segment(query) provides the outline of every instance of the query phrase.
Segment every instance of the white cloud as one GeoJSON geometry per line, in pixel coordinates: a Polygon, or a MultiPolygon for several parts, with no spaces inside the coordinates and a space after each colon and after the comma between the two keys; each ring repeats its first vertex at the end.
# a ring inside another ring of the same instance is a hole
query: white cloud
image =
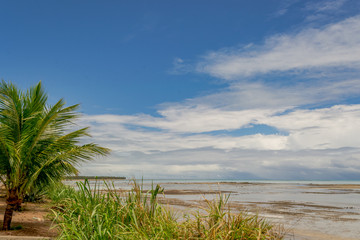
{"type": "Polygon", "coordinates": [[[298,110],[288,114],[280,116],[275,116],[265,120],[264,124],[268,124],[275,127],[289,132],[288,141],[288,149],[332,149],[346,147],[352,147],[356,148],[360,147],[360,138],[358,137],[360,134],[360,105],[342,105],[328,108],[309,110],[298,110]]]}
{"type": "Polygon", "coordinates": [[[254,178],[277,179],[305,179],[309,180],[324,179],[358,179],[360,172],[360,150],[347,148],[345,149],[311,150],[283,151],[263,151],[235,149],[230,151],[226,151],[218,149],[194,149],[146,154],[133,152],[126,156],[114,156],[101,161],[88,164],[82,168],[82,174],[105,175],[124,175],[128,177],[163,178],[201,178],[205,179],[222,178],[254,179],[254,178]]]}
{"type": "Polygon", "coordinates": [[[139,117],[135,121],[141,128],[129,129],[126,124],[134,124],[132,120],[127,122],[122,119],[119,121],[109,122],[109,116],[86,116],[86,124],[94,125],[92,134],[98,142],[102,142],[113,149],[126,152],[137,151],[148,153],[156,151],[170,151],[186,149],[211,148],[227,150],[236,149],[276,150],[321,149],[349,147],[360,147],[360,142],[360,105],[340,105],[327,108],[308,110],[297,110],[279,115],[264,109],[234,111],[230,112],[218,110],[214,112],[194,109],[191,116],[186,108],[185,113],[174,117],[169,117],[165,114],[166,119],[153,117],[151,122],[147,121],[148,117],[143,118],[139,117]],[[239,136],[232,135],[230,130],[241,129],[251,124],[264,124],[288,133],[288,135],[275,134],[271,135],[258,134],[239,136]],[[216,125],[216,130],[226,131],[217,135],[206,133],[216,125]],[[159,131],[147,130],[147,127],[154,127],[155,125],[159,131]],[[184,136],[184,133],[192,133],[184,136]],[[216,118],[217,114],[222,117],[216,118]],[[206,130],[201,133],[200,129],[206,130]],[[215,120],[215,125],[211,122],[215,120]],[[189,124],[184,127],[185,123],[189,124]]]}
{"type": "MultiPolygon", "coordinates": [[[[172,176],[201,178],[216,177],[225,178],[230,176],[240,178],[252,178],[257,177],[286,179],[297,178],[314,178],[325,179],[330,177],[344,179],[348,173],[349,178],[359,176],[360,172],[360,112],[360,105],[338,105],[332,107],[316,109],[299,109],[277,115],[269,114],[267,110],[259,109],[233,111],[227,115],[225,110],[216,109],[216,112],[193,108],[193,116],[203,116],[202,124],[206,125],[206,117],[210,123],[216,113],[222,116],[222,121],[231,123],[234,116],[240,117],[245,116],[239,127],[252,123],[263,124],[274,127],[288,133],[284,135],[275,134],[269,135],[257,134],[238,136],[225,133],[216,135],[205,132],[201,133],[185,134],[177,130],[184,128],[177,123],[189,121],[189,109],[184,108],[185,113],[163,115],[166,120],[145,115],[133,116],[116,116],[111,115],[95,116],[85,116],[83,124],[92,126],[92,133],[94,141],[113,150],[113,155],[109,159],[99,161],[82,168],[83,174],[96,174],[121,175],[143,177],[168,177],[172,176]],[[158,130],[148,129],[149,122],[151,118],[151,126],[157,126],[158,130]],[[127,127],[135,122],[140,128],[127,127]],[[169,131],[171,125],[174,131],[169,131]]],[[[229,130],[227,124],[217,125],[224,130],[229,130]]]]}
{"type": "Polygon", "coordinates": [[[320,12],[328,12],[337,11],[348,1],[346,0],[326,0],[326,1],[308,2],[306,5],[306,9],[311,11],[320,12]]]}
{"type": "Polygon", "coordinates": [[[187,63],[182,59],[177,57],[178,58],[174,58],[173,63],[173,68],[168,72],[171,74],[182,74],[187,73],[193,71],[193,66],[187,63]]]}
{"type": "Polygon", "coordinates": [[[286,1],[282,1],[278,4],[280,4],[279,8],[273,15],[273,17],[279,17],[286,14],[289,10],[290,7],[300,1],[298,0],[284,0],[286,1]]]}
{"type": "MultiPolygon", "coordinates": [[[[198,67],[199,71],[230,80],[227,88],[208,95],[185,100],[177,103],[165,103],[159,106],[157,117],[145,114],[131,115],[107,115],[85,116],[82,124],[91,126],[94,142],[114,149],[110,158],[96,162],[83,168],[83,174],[95,174],[122,175],[142,177],[162,177],[177,176],[201,178],[252,178],[256,177],[286,179],[344,179],[359,178],[360,172],[360,104],[346,104],[347,99],[359,96],[360,82],[358,75],[360,68],[360,16],[318,29],[306,29],[296,34],[280,35],[269,38],[263,46],[250,46],[237,52],[232,49],[210,53],[198,67]],[[260,124],[279,132],[263,134],[248,129],[260,124]],[[250,76],[258,76],[257,80],[248,80],[235,81],[250,76]],[[287,75],[289,71],[299,71],[300,74],[287,75]]],[[[184,60],[177,58],[176,62],[180,71],[184,60]]]]}
{"type": "Polygon", "coordinates": [[[257,119],[276,113],[278,110],[267,110],[257,111],[253,110],[235,111],[222,111],[224,110],[200,106],[196,106],[195,108],[170,108],[160,111],[161,115],[165,117],[165,121],[143,122],[143,124],[153,127],[160,127],[174,132],[193,133],[197,133],[221,130],[232,130],[240,128],[252,123],[257,119]]]}
{"type": "Polygon", "coordinates": [[[353,68],[359,70],[360,66],[360,17],[356,16],[334,24],[331,24],[319,29],[306,29],[295,34],[286,34],[274,36],[267,39],[263,46],[256,47],[251,49],[241,49],[236,51],[232,49],[213,52],[205,56],[203,62],[199,63],[197,70],[200,72],[207,73],[213,76],[231,80],[261,74],[299,70],[308,70],[338,67],[353,68]]]}
{"type": "Polygon", "coordinates": [[[313,105],[317,106],[324,103],[331,104],[336,103],[347,98],[359,95],[360,83],[360,79],[353,78],[342,80],[329,80],[324,76],[325,80],[300,81],[299,83],[276,83],[248,82],[232,83],[230,87],[225,90],[212,94],[188,100],[183,103],[166,105],[164,107],[179,109],[187,107],[189,109],[199,105],[204,105],[209,108],[213,108],[225,110],[241,110],[248,109],[252,110],[257,109],[267,109],[267,115],[295,107],[307,105],[313,105]]]}
{"type": "MultiPolygon", "coordinates": [[[[93,125],[92,129],[92,134],[96,142],[100,142],[110,148],[118,152],[128,152],[137,151],[147,153],[160,151],[162,152],[186,149],[213,148],[228,150],[237,148],[246,149],[253,149],[272,150],[283,149],[286,143],[286,137],[279,135],[263,135],[259,134],[246,136],[241,136],[235,137],[224,134],[218,135],[204,134],[206,133],[198,134],[184,135],[178,132],[168,132],[166,124],[162,130],[160,125],[163,121],[159,119],[157,124],[161,131],[152,131],[141,129],[128,129],[121,123],[110,123],[106,120],[100,123],[101,116],[95,116],[96,124],[94,124],[92,116],[87,116],[83,124],[89,125],[93,125]]],[[[222,129],[227,130],[227,126],[224,124],[222,129]]],[[[145,120],[143,127],[147,127],[145,120]]],[[[186,118],[181,121],[187,122],[186,118]]],[[[210,120],[213,117],[209,116],[210,120]]],[[[229,120],[232,120],[230,115],[229,120]]],[[[141,124],[139,119],[138,124],[141,124]]]]}

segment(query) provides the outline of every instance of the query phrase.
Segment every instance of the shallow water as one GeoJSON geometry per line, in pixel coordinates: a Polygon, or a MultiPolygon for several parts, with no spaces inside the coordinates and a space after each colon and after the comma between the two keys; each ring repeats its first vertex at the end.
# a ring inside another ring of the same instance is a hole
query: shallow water
{"type": "MultiPolygon", "coordinates": [[[[290,181],[286,182],[282,181],[228,181],[205,180],[201,181],[181,180],[142,180],[143,189],[151,189],[151,185],[160,184],[165,190],[166,199],[171,200],[181,200],[179,201],[169,201],[169,204],[178,205],[181,209],[188,208],[188,210],[197,208],[203,199],[212,199],[218,196],[217,192],[222,192],[226,194],[230,194],[230,200],[233,211],[242,210],[246,209],[249,213],[256,213],[267,218],[273,222],[283,224],[288,234],[286,239],[359,239],[360,233],[360,181],[318,181],[314,182],[306,181],[290,181]]],[[[112,183],[116,189],[130,190],[132,186],[132,181],[122,180],[117,180],[112,183]]],[[[98,187],[103,188],[106,186],[100,181],[98,187]]],[[[73,181],[66,181],[67,184],[74,185],[73,181]]],[[[89,181],[93,185],[96,181],[89,181]]]]}

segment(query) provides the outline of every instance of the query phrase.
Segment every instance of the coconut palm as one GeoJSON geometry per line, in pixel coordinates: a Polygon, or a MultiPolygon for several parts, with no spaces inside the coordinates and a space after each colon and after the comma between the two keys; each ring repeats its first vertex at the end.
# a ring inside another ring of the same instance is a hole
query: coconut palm
{"type": "Polygon", "coordinates": [[[21,205],[23,195],[35,188],[44,187],[55,181],[59,181],[64,175],[73,175],[78,173],[77,166],[82,162],[90,160],[95,156],[100,155],[106,155],[110,150],[102,147],[92,143],[80,145],[80,140],[89,135],[88,128],[83,128],[74,130],[74,121],[79,117],[79,113],[76,112],[78,105],[66,107],[63,99],[61,99],[52,106],[47,105],[47,95],[44,91],[40,82],[35,86],[24,92],[20,90],[14,85],[3,80],[0,84],[0,179],[5,187],[7,194],[6,200],[7,204],[4,216],[3,226],[3,230],[9,230],[13,212],[16,207],[21,205]]]}

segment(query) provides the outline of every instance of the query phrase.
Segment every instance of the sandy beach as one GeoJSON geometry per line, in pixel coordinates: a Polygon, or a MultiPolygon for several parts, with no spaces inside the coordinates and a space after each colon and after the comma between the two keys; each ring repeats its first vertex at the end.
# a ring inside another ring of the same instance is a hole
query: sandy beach
{"type": "MultiPolygon", "coordinates": [[[[352,240],[358,239],[360,232],[358,228],[360,224],[360,184],[307,184],[285,183],[260,183],[238,182],[186,182],[182,183],[170,182],[158,182],[164,189],[164,194],[159,198],[159,202],[174,210],[181,220],[184,213],[190,214],[194,213],[206,205],[205,199],[211,200],[222,194],[229,195],[229,207],[232,212],[243,211],[263,217],[275,224],[281,225],[287,234],[285,239],[304,240],[333,240],[337,239],[352,240]]],[[[25,203],[23,212],[14,212],[12,227],[21,225],[22,229],[18,230],[5,232],[1,231],[0,236],[36,236],[52,238],[56,236],[56,229],[50,229],[52,223],[48,216],[50,212],[48,203],[25,203]]],[[[119,193],[127,192],[132,186],[131,181],[115,181],[114,186],[119,193]]],[[[2,219],[5,206],[5,200],[3,195],[0,199],[0,218],[2,219]]],[[[144,192],[151,190],[151,182],[143,182],[144,192]]],[[[100,187],[104,187],[100,182],[100,187]]],[[[71,181],[70,185],[75,184],[71,181]]]]}
{"type": "MultiPolygon", "coordinates": [[[[276,224],[280,224],[285,228],[286,234],[286,239],[311,240],[327,240],[336,239],[353,240],[358,239],[360,232],[358,227],[360,224],[360,185],[350,184],[304,184],[262,183],[208,183],[188,183],[183,186],[183,190],[176,189],[171,189],[171,184],[163,184],[167,190],[165,190],[165,202],[172,206],[179,207],[184,211],[192,211],[204,205],[203,197],[209,199],[216,197],[213,189],[218,188],[218,193],[225,194],[230,194],[230,202],[229,206],[232,211],[246,211],[252,214],[256,213],[276,224]],[[189,190],[184,186],[190,186],[194,189],[189,190]],[[206,191],[206,187],[211,190],[206,191]]],[[[177,188],[175,184],[173,186],[177,188]]]]}
{"type": "MultiPolygon", "coordinates": [[[[180,217],[183,213],[192,213],[206,205],[204,199],[211,199],[215,198],[220,194],[230,195],[229,200],[231,211],[245,211],[251,214],[258,214],[263,217],[276,224],[283,226],[286,232],[286,239],[307,240],[327,240],[336,239],[353,240],[358,239],[360,232],[358,228],[360,224],[360,184],[313,184],[291,183],[262,183],[240,182],[183,182],[179,183],[173,182],[158,182],[164,189],[164,195],[159,201],[177,210],[180,217]]],[[[131,186],[131,182],[120,182],[114,185],[125,191],[131,186]]],[[[145,191],[151,188],[151,182],[144,182],[145,191]]]]}
{"type": "MultiPolygon", "coordinates": [[[[48,203],[24,203],[23,206],[24,210],[19,212],[14,212],[12,222],[12,227],[17,227],[21,226],[22,229],[17,230],[5,231],[0,231],[0,239],[26,239],[23,237],[39,237],[37,238],[28,238],[31,239],[51,239],[57,236],[57,230],[52,228],[52,222],[48,215],[51,214],[48,203]],[[14,237],[16,236],[19,238],[7,238],[10,237],[14,237]]],[[[0,213],[1,225],[2,227],[3,213],[4,215],[6,205],[4,197],[0,197],[0,213]]]]}

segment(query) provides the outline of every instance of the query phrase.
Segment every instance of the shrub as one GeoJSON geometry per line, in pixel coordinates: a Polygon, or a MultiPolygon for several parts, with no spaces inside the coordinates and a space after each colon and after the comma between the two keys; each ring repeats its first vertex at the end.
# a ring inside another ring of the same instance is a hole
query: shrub
{"type": "Polygon", "coordinates": [[[256,240],[265,239],[283,239],[282,234],[273,230],[273,226],[257,216],[248,215],[244,213],[235,214],[224,210],[229,197],[220,195],[218,199],[207,202],[206,214],[185,215],[184,220],[179,221],[172,212],[157,203],[157,195],[163,191],[158,184],[146,193],[135,181],[131,191],[126,194],[118,194],[112,186],[107,185],[107,191],[100,190],[97,185],[91,190],[88,180],[77,183],[78,191],[68,187],[55,190],[52,195],[57,207],[53,209],[55,217],[55,222],[61,233],[58,239],[230,239],[252,239],[256,240]]]}

